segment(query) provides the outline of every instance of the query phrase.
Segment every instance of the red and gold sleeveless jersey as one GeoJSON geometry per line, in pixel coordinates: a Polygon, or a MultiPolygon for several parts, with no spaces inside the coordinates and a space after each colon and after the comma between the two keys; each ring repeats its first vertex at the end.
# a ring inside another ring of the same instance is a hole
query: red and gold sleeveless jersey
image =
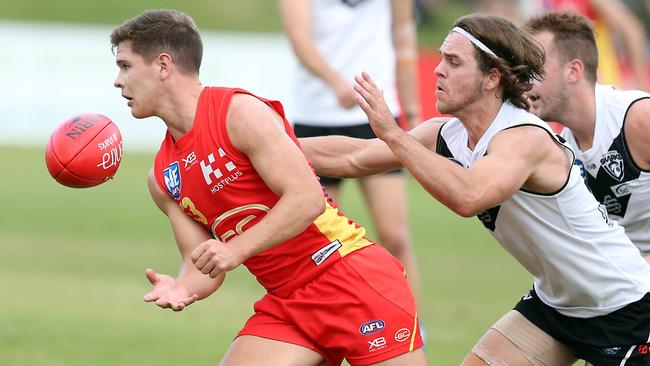
{"type": "MultiPolygon", "coordinates": [[[[227,133],[226,118],[232,96],[236,93],[252,94],[244,90],[227,88],[208,87],[203,89],[199,100],[192,130],[176,141],[167,133],[155,158],[154,169],[155,178],[161,189],[180,205],[184,212],[202,224],[216,238],[226,243],[260,221],[273,207],[279,199],[257,173],[249,159],[232,145],[227,133]]],[[[296,237],[275,246],[245,261],[244,265],[268,291],[283,296],[313,278],[340,258],[372,243],[365,238],[365,229],[355,224],[341,213],[335,205],[323,194],[326,205],[326,211],[296,237]]],[[[283,117],[285,130],[295,143],[299,144],[279,102],[254,96],[272,108],[283,117]]],[[[283,174],[292,174],[289,170],[283,174]]]]}

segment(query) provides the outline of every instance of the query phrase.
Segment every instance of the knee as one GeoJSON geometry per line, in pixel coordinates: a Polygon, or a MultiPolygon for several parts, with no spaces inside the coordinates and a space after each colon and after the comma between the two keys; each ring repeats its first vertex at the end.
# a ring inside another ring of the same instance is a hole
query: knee
{"type": "Polygon", "coordinates": [[[379,243],[383,246],[394,256],[398,258],[402,258],[407,255],[411,252],[411,241],[409,233],[406,229],[400,229],[396,230],[378,230],[379,243]]]}

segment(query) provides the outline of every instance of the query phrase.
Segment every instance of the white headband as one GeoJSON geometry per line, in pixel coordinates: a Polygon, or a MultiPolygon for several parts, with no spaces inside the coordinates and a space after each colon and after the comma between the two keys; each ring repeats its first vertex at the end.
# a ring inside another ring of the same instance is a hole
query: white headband
{"type": "Polygon", "coordinates": [[[498,58],[498,56],[484,44],[468,32],[463,29],[459,27],[455,27],[449,32],[456,32],[462,35],[466,38],[472,43],[480,49],[485,52],[493,56],[498,58]]]}

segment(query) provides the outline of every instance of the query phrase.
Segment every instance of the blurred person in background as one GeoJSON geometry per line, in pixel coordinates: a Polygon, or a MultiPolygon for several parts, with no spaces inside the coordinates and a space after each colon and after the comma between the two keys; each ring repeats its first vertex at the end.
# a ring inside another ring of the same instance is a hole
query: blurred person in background
{"type": "Polygon", "coordinates": [[[600,60],[598,75],[599,82],[624,87],[628,87],[648,91],[648,74],[647,41],[645,29],[639,18],[632,12],[624,1],[620,0],[477,0],[477,11],[490,12],[505,16],[519,24],[525,22],[529,17],[548,11],[573,11],[586,16],[594,22],[597,46],[600,60]]]}
{"type": "Polygon", "coordinates": [[[145,301],[178,311],[214,293],[221,285],[227,272],[243,264],[266,290],[266,294],[254,305],[254,311],[229,348],[219,365],[340,365],[344,357],[352,365],[426,365],[414,299],[400,263],[384,249],[364,237],[365,230],[340,213],[327,197],[301,151],[280,103],[255,96],[243,89],[203,86],[199,78],[203,49],[201,38],[193,20],[185,14],[174,10],[148,10],[114,29],[110,37],[119,71],[114,84],[121,92],[135,118],[160,117],[166,125],[167,131],[148,177],[149,190],[157,206],[168,218],[183,261],[177,278],[147,269],[146,276],[154,288],[143,297],[145,301]]]}
{"type": "MultiPolygon", "coordinates": [[[[354,75],[368,70],[387,86],[385,94],[394,117],[404,116],[409,127],[415,126],[420,120],[420,108],[417,91],[417,43],[412,0],[280,0],[281,15],[299,65],[294,82],[294,114],[291,118],[297,137],[343,135],[367,139],[375,137],[364,113],[355,103],[356,93],[353,88],[354,75]]],[[[410,284],[417,297],[420,285],[415,256],[408,227],[406,178],[400,169],[386,174],[362,178],[359,182],[378,236],[377,240],[404,264],[410,284]]],[[[340,187],[342,179],[320,176],[321,183],[337,203],[341,201],[340,187]]]]}
{"type": "Polygon", "coordinates": [[[627,235],[650,263],[650,94],[642,91],[617,89],[609,85],[597,83],[598,55],[592,23],[584,16],[571,12],[552,12],[535,16],[526,22],[525,27],[545,49],[546,55],[545,70],[546,78],[535,84],[527,94],[531,104],[530,111],[542,119],[559,122],[566,127],[562,132],[562,136],[573,148],[584,179],[596,199],[607,209],[609,216],[625,228],[627,235]]]}

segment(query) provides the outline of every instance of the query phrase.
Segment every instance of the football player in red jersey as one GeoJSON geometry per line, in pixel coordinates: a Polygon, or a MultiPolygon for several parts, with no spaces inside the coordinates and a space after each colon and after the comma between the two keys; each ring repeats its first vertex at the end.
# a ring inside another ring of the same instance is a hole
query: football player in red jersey
{"type": "Polygon", "coordinates": [[[149,189],[156,204],[169,218],[179,250],[184,260],[180,273],[176,278],[147,269],[146,274],[154,289],[143,297],[161,307],[179,311],[216,291],[228,272],[243,263],[268,292],[254,306],[255,312],[240,332],[223,358],[220,365],[340,365],[344,358],[352,365],[425,365],[414,300],[400,264],[382,248],[364,238],[365,231],[342,214],[324,194],[313,171],[305,159],[280,104],[253,95],[241,89],[204,87],[198,77],[202,54],[202,42],[193,20],[185,14],[172,10],[148,10],[113,30],[111,40],[119,71],[115,83],[136,118],[158,116],[166,123],[167,131],[148,179],[149,189]]]}

